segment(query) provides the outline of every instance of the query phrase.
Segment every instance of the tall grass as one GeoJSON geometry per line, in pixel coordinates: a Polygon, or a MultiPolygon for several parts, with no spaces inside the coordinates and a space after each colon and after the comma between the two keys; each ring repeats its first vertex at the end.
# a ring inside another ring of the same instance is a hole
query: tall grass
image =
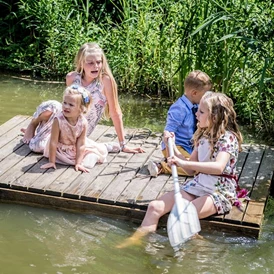
{"type": "Polygon", "coordinates": [[[271,0],[147,0],[93,0],[18,0],[16,8],[10,5],[11,1],[1,1],[0,5],[9,11],[9,15],[3,15],[0,22],[1,50],[0,66],[15,69],[35,71],[44,77],[63,77],[72,67],[74,55],[81,44],[87,41],[96,41],[104,48],[119,86],[119,91],[144,93],[152,97],[162,98],[167,97],[174,100],[183,93],[183,81],[187,73],[195,69],[200,69],[208,73],[215,83],[215,89],[224,92],[233,98],[238,114],[242,120],[255,127],[258,132],[266,132],[270,135],[274,133],[273,67],[274,13],[271,0]],[[18,29],[23,31],[22,36],[18,35],[18,29]],[[9,32],[4,31],[8,28],[9,32]]]}

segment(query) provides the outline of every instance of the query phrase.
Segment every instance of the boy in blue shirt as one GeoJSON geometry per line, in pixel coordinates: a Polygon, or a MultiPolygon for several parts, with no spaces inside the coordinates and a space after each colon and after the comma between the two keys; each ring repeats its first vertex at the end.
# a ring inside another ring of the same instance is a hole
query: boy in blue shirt
{"type": "MultiPolygon", "coordinates": [[[[196,130],[196,112],[201,98],[205,92],[212,89],[212,83],[210,77],[205,73],[199,70],[195,70],[188,74],[184,82],[184,95],[179,98],[170,108],[167,115],[167,120],[163,135],[162,150],[164,157],[168,156],[167,150],[165,144],[170,136],[175,138],[175,144],[184,157],[189,158],[193,148],[193,145],[191,140],[193,135],[196,130]]],[[[151,176],[156,177],[161,173],[172,174],[170,166],[164,161],[157,163],[149,160],[148,167],[151,176]]],[[[178,167],[178,175],[188,175],[182,168],[178,167]]]]}

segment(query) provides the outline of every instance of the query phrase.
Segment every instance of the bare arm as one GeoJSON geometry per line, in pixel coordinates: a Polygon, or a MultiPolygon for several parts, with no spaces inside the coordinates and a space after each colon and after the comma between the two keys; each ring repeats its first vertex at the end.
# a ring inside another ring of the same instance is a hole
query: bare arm
{"type": "Polygon", "coordinates": [[[76,152],[75,169],[76,171],[80,170],[84,172],[89,172],[83,165],[82,167],[82,162],[84,157],[85,147],[86,134],[87,128],[87,124],[85,124],[84,129],[81,134],[78,138],[76,142],[76,152]]]}
{"type": "Polygon", "coordinates": [[[72,85],[75,79],[75,77],[77,73],[78,72],[73,71],[71,72],[69,72],[66,76],[66,86],[68,86],[72,85]]]}
{"type": "MultiPolygon", "coordinates": [[[[113,122],[120,144],[124,142],[125,141],[124,134],[124,129],[122,117],[122,113],[118,102],[116,102],[115,96],[113,91],[113,87],[110,79],[107,75],[103,77],[104,91],[105,95],[108,103],[110,116],[113,122]]],[[[125,152],[135,153],[144,152],[140,147],[136,148],[132,148],[125,146],[124,145],[123,150],[125,152]]]]}
{"type": "Polygon", "coordinates": [[[112,84],[110,79],[108,76],[104,76],[103,79],[104,89],[104,93],[106,97],[109,108],[109,113],[114,125],[119,141],[120,142],[124,141],[124,130],[122,118],[122,113],[118,102],[116,102],[114,95],[112,84]]]}
{"type": "Polygon", "coordinates": [[[165,143],[166,147],[167,158],[169,155],[168,144],[168,140],[169,138],[173,138],[173,143],[174,155],[183,160],[188,160],[188,159],[184,157],[178,149],[175,143],[175,136],[174,132],[170,132],[166,130],[165,129],[163,136],[163,142],[165,143]]]}
{"type": "Polygon", "coordinates": [[[43,169],[52,168],[56,169],[56,163],[55,165],[56,159],[56,154],[57,146],[59,138],[59,133],[60,135],[59,128],[59,123],[57,119],[58,118],[55,118],[52,125],[50,141],[49,150],[49,163],[45,164],[40,167],[43,169]]]}

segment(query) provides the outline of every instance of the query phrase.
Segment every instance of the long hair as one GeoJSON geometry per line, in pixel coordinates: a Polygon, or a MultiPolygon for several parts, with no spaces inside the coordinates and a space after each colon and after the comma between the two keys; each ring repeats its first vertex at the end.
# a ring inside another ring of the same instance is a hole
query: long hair
{"type": "MultiPolygon", "coordinates": [[[[109,77],[111,81],[112,85],[114,101],[116,107],[118,111],[121,111],[120,106],[118,100],[118,93],[117,84],[110,68],[106,57],[104,53],[102,48],[96,43],[92,42],[93,43],[86,43],[81,46],[75,58],[75,63],[76,71],[79,73],[84,75],[84,70],[83,68],[86,61],[88,57],[97,55],[101,55],[102,61],[102,68],[98,76],[100,83],[102,83],[103,76],[105,75],[109,77]]],[[[105,108],[104,115],[104,117],[108,119],[110,116],[108,103],[105,108]]]]}
{"type": "Polygon", "coordinates": [[[208,127],[204,128],[200,128],[198,123],[198,128],[193,137],[194,144],[196,145],[201,137],[204,137],[208,139],[211,149],[211,156],[213,153],[214,147],[219,138],[227,131],[232,132],[236,137],[238,141],[239,145],[239,151],[242,150],[241,146],[243,139],[236,120],[236,113],[234,109],[233,101],[229,97],[222,93],[207,91],[201,99],[200,103],[203,103],[208,109],[208,127]]]}

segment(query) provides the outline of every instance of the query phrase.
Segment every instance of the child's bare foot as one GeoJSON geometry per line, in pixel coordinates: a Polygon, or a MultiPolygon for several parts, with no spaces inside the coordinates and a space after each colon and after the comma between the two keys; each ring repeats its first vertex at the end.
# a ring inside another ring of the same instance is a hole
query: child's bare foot
{"type": "Polygon", "coordinates": [[[194,235],[190,238],[192,239],[196,239],[203,240],[204,238],[204,237],[200,235],[198,233],[194,235]]]}
{"type": "Polygon", "coordinates": [[[29,144],[30,140],[34,137],[35,133],[35,128],[33,124],[31,122],[25,130],[25,128],[21,128],[21,132],[24,133],[23,141],[25,144],[29,144]]]}
{"type": "Polygon", "coordinates": [[[137,230],[132,236],[128,238],[123,242],[115,247],[120,248],[125,248],[129,246],[136,245],[141,245],[143,237],[149,233],[145,230],[141,229],[137,229],[137,230]]]}

